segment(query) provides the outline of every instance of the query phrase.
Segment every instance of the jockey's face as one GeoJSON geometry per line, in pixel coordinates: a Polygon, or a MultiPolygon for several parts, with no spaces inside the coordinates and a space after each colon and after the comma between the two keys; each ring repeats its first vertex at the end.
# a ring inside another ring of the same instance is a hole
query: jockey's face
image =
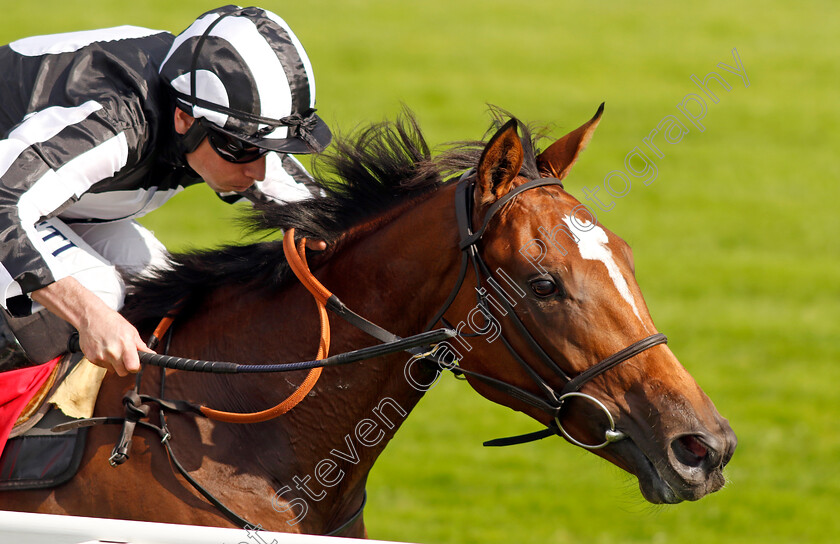
{"type": "MultiPolygon", "coordinates": [[[[265,155],[252,162],[242,163],[236,163],[230,162],[221,157],[212,147],[206,137],[193,152],[186,154],[186,159],[189,165],[196,173],[200,175],[207,185],[216,192],[240,192],[251,186],[254,182],[263,180],[265,176],[266,160],[265,155]]],[[[175,130],[180,134],[184,134],[196,119],[179,109],[175,107],[175,130]]]]}

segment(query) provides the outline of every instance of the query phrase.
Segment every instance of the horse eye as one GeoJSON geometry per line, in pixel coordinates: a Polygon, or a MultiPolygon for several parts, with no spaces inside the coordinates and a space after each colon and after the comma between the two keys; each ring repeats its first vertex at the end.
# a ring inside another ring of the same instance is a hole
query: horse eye
{"type": "Polygon", "coordinates": [[[544,298],[554,295],[558,293],[558,288],[554,281],[549,279],[536,279],[531,282],[530,286],[533,292],[538,296],[544,298]]]}

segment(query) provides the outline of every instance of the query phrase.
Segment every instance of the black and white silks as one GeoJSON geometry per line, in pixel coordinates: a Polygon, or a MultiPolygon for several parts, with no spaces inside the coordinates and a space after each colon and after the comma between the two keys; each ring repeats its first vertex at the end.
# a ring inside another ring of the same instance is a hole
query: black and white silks
{"type": "MultiPolygon", "coordinates": [[[[0,303],[18,316],[33,310],[27,294],[73,273],[62,264],[60,249],[37,232],[36,225],[48,218],[56,218],[68,224],[113,222],[138,218],[155,209],[185,187],[202,182],[181,158],[172,126],[173,102],[159,74],[160,67],[176,38],[168,32],[128,26],[114,28],[22,39],[0,49],[0,203],[0,303]]],[[[222,195],[228,202],[242,199],[288,201],[308,197],[309,174],[293,157],[282,155],[277,177],[260,183],[243,194],[222,195]]]]}

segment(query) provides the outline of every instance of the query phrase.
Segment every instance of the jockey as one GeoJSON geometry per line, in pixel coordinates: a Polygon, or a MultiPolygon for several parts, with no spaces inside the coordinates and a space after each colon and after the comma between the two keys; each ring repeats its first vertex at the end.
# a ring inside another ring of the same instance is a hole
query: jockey
{"type": "MultiPolygon", "coordinates": [[[[89,360],[123,375],[139,370],[138,350],[149,351],[135,328],[118,313],[124,300],[123,274],[139,274],[155,266],[166,266],[166,248],[135,219],[157,208],[185,187],[204,182],[225,201],[286,202],[309,197],[318,191],[307,172],[290,154],[321,152],[332,139],[327,125],[315,114],[315,88],[311,64],[299,40],[284,21],[270,11],[229,6],[206,12],[177,37],[165,32],[130,26],[22,39],[0,48],[0,69],[6,75],[0,82],[0,306],[0,371],[48,361],[66,351],[68,338],[76,329],[82,350],[89,360]]],[[[324,249],[324,242],[312,242],[311,249],[324,249]]]]}

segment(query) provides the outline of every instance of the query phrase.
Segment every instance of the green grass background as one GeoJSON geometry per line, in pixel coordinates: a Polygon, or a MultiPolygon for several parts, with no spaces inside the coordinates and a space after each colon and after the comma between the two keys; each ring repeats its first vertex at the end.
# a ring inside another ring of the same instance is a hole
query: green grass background
{"type": "MultiPolygon", "coordinates": [[[[430,543],[587,542],[835,542],[840,530],[840,432],[838,308],[840,289],[838,196],[840,133],[840,12],[832,1],[716,1],[693,4],[665,2],[454,1],[266,0],[262,5],[284,15],[304,43],[315,65],[320,113],[339,132],[396,115],[403,102],[415,111],[431,144],[482,136],[488,124],[486,103],[498,104],[527,121],[550,123],[557,137],[588,119],[603,100],[607,111],[592,143],[567,181],[571,192],[600,184],[608,171],[621,168],[625,156],[689,93],[699,92],[688,77],[716,70],[734,86],[708,107],[704,133],[693,129],[677,146],[664,144],[656,181],[648,187],[636,181],[629,195],[598,219],[634,246],[639,280],[658,328],[669,335],[671,347],[739,433],[739,449],[726,472],[731,483],[722,491],[698,502],[657,508],[643,502],[633,478],[593,456],[555,439],[506,449],[483,449],[481,440],[531,430],[535,424],[476,395],[467,385],[447,378],[423,400],[373,470],[366,517],[371,538],[430,543]],[[749,88],[716,64],[733,64],[732,47],[737,47],[750,80],[749,88]]],[[[0,13],[0,43],[29,35],[131,23],[178,32],[215,3],[194,1],[66,1],[5,2],[0,13]]],[[[171,249],[212,245],[239,237],[231,210],[203,187],[190,189],[145,221],[171,249]]]]}

